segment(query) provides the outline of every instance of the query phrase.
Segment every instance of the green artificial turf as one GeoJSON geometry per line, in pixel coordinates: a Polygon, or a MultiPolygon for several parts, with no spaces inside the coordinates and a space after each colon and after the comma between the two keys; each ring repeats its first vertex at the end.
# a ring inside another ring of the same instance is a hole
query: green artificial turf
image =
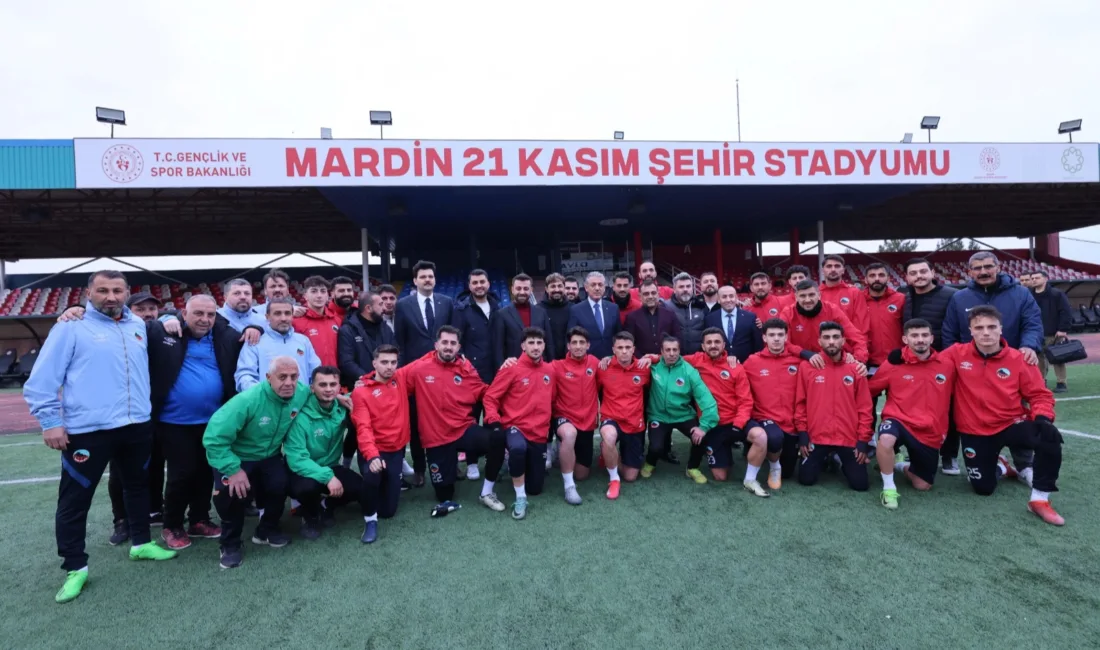
{"type": "MultiPolygon", "coordinates": [[[[807,489],[790,482],[770,499],[754,498],[734,483],[696,486],[675,468],[660,464],[653,479],[625,485],[618,503],[605,500],[606,472],[580,485],[583,506],[565,505],[556,469],[548,477],[546,494],[531,498],[528,519],[518,523],[475,502],[480,483],[460,482],[457,495],[464,508],[444,519],[430,519],[431,488],[405,493],[396,519],[382,522],[378,544],[360,545],[361,521],[352,510],[339,513],[338,525],[312,544],[297,537],[287,549],[246,546],[244,566],[228,572],[218,568],[216,540],[197,540],[173,562],[130,563],[124,547],[109,547],[110,505],[102,482],[89,521],[90,580],[83,595],[68,605],[55,605],[53,595],[63,580],[52,534],[57,483],[0,485],[6,523],[0,535],[0,648],[135,647],[182,645],[189,647],[520,648],[670,648],[674,647],[887,648],[1093,647],[1100,636],[1100,566],[1094,550],[1100,535],[1100,440],[1066,435],[1060,492],[1052,500],[1069,523],[1061,530],[1044,524],[1025,510],[1028,489],[1017,482],[1003,482],[993,497],[975,496],[962,477],[938,476],[934,491],[919,494],[900,481],[900,510],[891,513],[878,505],[879,478],[873,471],[871,493],[852,493],[837,476],[825,475],[820,485],[807,489]]],[[[57,475],[57,453],[40,446],[4,446],[38,439],[34,436],[0,437],[0,480],[57,475]]],[[[1057,421],[1067,429],[1099,435],[1100,399],[1060,402],[1057,421]]],[[[1100,395],[1100,366],[1071,367],[1071,396],[1100,395]]],[[[502,482],[497,493],[510,505],[512,489],[502,482]]],[[[685,439],[676,437],[677,452],[686,458],[685,439]]],[[[298,523],[285,516],[285,528],[296,533],[298,523]]],[[[732,477],[739,479],[744,463],[738,458],[732,477]]]]}

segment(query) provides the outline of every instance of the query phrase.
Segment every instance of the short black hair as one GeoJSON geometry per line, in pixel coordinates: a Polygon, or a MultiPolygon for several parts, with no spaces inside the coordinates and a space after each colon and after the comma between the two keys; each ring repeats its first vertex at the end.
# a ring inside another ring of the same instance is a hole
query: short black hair
{"type": "Polygon", "coordinates": [[[880,262],[874,262],[866,266],[865,272],[869,272],[873,270],[877,270],[880,269],[889,271],[886,265],[880,262]]]}
{"type": "Polygon", "coordinates": [[[838,262],[842,265],[846,265],[844,258],[838,254],[828,254],[823,256],[823,263],[832,261],[834,262],[838,262]]]}
{"type": "Polygon", "coordinates": [[[488,273],[483,269],[479,268],[475,268],[469,272],[468,277],[468,281],[476,276],[483,276],[488,278],[488,273]]]}
{"type": "Polygon", "coordinates": [[[305,290],[315,287],[322,287],[327,291],[331,291],[331,285],[329,281],[318,275],[314,275],[306,278],[302,283],[302,288],[305,290]]]}
{"type": "Polygon", "coordinates": [[[443,334],[453,334],[461,343],[461,336],[460,331],[456,328],[450,325],[441,325],[437,330],[435,336],[435,340],[438,342],[443,334]]]}
{"type": "Polygon", "coordinates": [[[907,273],[910,267],[914,265],[924,264],[928,266],[931,271],[932,265],[926,258],[920,257],[915,257],[917,258],[912,258],[906,261],[904,265],[905,272],[907,273]]]}
{"type": "Polygon", "coordinates": [[[771,329],[779,329],[785,332],[789,332],[789,326],[787,322],[780,318],[770,318],[763,322],[761,330],[765,333],[771,329]]]}
{"type": "Polygon", "coordinates": [[[573,337],[578,336],[583,338],[587,341],[591,341],[587,330],[579,326],[575,326],[569,330],[567,334],[567,341],[572,339],[573,337]]]}
{"type": "Polygon", "coordinates": [[[702,331],[701,336],[701,340],[705,340],[707,336],[712,335],[720,335],[725,342],[727,340],[726,336],[722,329],[718,327],[708,327],[702,331]]]}
{"type": "Polygon", "coordinates": [[[797,283],[795,287],[796,292],[812,289],[817,289],[817,284],[812,280],[807,278],[797,283]]]}
{"type": "Polygon", "coordinates": [[[634,336],[630,332],[623,330],[615,334],[613,338],[615,342],[622,340],[628,341],[633,344],[635,341],[634,336]]]}
{"type": "Polygon", "coordinates": [[[288,297],[278,297],[267,301],[265,308],[265,314],[270,312],[272,305],[288,305],[292,311],[295,306],[294,300],[288,297]]]}
{"type": "Polygon", "coordinates": [[[430,270],[434,274],[436,270],[436,266],[433,262],[426,260],[418,260],[412,268],[412,273],[414,280],[418,275],[421,270],[430,270]]]}
{"type": "Polygon", "coordinates": [[[762,272],[756,272],[751,275],[749,280],[750,284],[757,279],[766,279],[770,284],[771,279],[768,273],[762,272]]]}
{"type": "Polygon", "coordinates": [[[1049,279],[1049,275],[1047,271],[1043,270],[1032,271],[1031,275],[1040,275],[1044,277],[1045,278],[1049,279]]]}
{"type": "Polygon", "coordinates": [[[810,275],[810,270],[807,266],[801,265],[793,265],[785,272],[785,279],[789,280],[793,274],[800,273],[809,278],[811,274],[810,275]]]}
{"type": "Polygon", "coordinates": [[[675,343],[680,347],[680,340],[673,336],[667,334],[662,337],[661,345],[662,349],[666,343],[675,343]]]}
{"type": "Polygon", "coordinates": [[[339,369],[334,366],[323,365],[314,369],[311,374],[310,379],[311,384],[315,381],[318,375],[324,375],[333,376],[339,379],[340,375],[339,369]]]}
{"type": "Polygon", "coordinates": [[[616,273],[613,277],[613,281],[617,280],[624,279],[628,281],[632,284],[633,282],[633,278],[629,272],[621,271],[616,273]]]}
{"type": "Polygon", "coordinates": [[[931,329],[931,325],[927,320],[919,318],[914,318],[905,322],[903,326],[903,331],[906,335],[910,330],[917,329],[922,329],[926,328],[931,329]]]}
{"type": "Polygon", "coordinates": [[[116,280],[120,279],[128,285],[128,282],[125,276],[122,272],[115,270],[102,270],[94,272],[89,276],[88,283],[88,287],[91,287],[97,278],[103,278],[106,280],[116,280]]]}
{"type": "Polygon", "coordinates": [[[581,283],[579,279],[573,276],[569,276],[564,279],[564,283],[566,284],[573,283],[578,285],[578,287],[579,287],[581,283]]]}
{"type": "Polygon", "coordinates": [[[996,319],[999,323],[1003,323],[1003,317],[1000,311],[991,305],[982,305],[971,308],[968,314],[968,324],[972,323],[975,319],[982,317],[988,317],[996,319]]]}
{"type": "Polygon", "coordinates": [[[525,341],[532,338],[542,340],[545,342],[546,336],[544,330],[538,327],[527,327],[522,331],[521,341],[525,341]]]}
{"type": "Polygon", "coordinates": [[[395,295],[398,293],[395,287],[389,284],[383,284],[376,288],[379,294],[386,293],[391,293],[395,295]]]}
{"type": "Polygon", "coordinates": [[[839,331],[844,336],[844,330],[843,326],[839,323],[834,321],[825,321],[820,324],[819,329],[819,333],[823,333],[827,331],[839,331]]]}
{"type": "Polygon", "coordinates": [[[655,280],[651,278],[647,278],[641,283],[640,288],[643,288],[651,286],[655,287],[659,289],[659,286],[655,280]]]}
{"type": "Polygon", "coordinates": [[[532,282],[532,277],[525,273],[520,273],[512,277],[511,281],[510,286],[514,286],[515,282],[532,282]]]}
{"type": "Polygon", "coordinates": [[[701,281],[703,277],[710,276],[714,277],[717,282],[718,278],[717,274],[713,271],[704,271],[699,275],[700,281],[701,281]]]}
{"type": "Polygon", "coordinates": [[[280,269],[274,268],[262,277],[262,286],[266,289],[267,283],[271,280],[281,280],[289,286],[290,282],[290,279],[288,274],[280,269]]]}
{"type": "MultiPolygon", "coordinates": [[[[356,285],[354,280],[349,277],[345,276],[337,276],[330,281],[333,288],[337,285],[350,285],[354,288],[356,285]]],[[[369,282],[365,282],[365,287],[369,287],[369,282]]]]}
{"type": "Polygon", "coordinates": [[[399,350],[397,346],[390,344],[382,344],[375,349],[373,356],[376,358],[383,354],[390,354],[399,355],[399,350]]]}

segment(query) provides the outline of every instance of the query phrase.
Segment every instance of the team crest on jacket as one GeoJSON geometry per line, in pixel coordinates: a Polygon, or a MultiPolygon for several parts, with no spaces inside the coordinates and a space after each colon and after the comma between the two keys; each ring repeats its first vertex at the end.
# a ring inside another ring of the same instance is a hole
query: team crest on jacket
{"type": "Polygon", "coordinates": [[[291,410],[289,415],[291,419],[295,418],[298,414],[298,410],[294,409],[292,410],[291,410]]]}
{"type": "Polygon", "coordinates": [[[141,340],[142,342],[143,338],[140,333],[135,332],[135,336],[136,340],[140,342],[141,340]]]}
{"type": "Polygon", "coordinates": [[[772,316],[777,316],[778,314],[778,309],[774,308],[771,308],[768,313],[772,316]]]}
{"type": "Polygon", "coordinates": [[[391,379],[390,385],[392,386],[390,387],[397,387],[397,382],[395,379],[391,379]]]}
{"type": "Polygon", "coordinates": [[[935,382],[938,384],[944,384],[946,381],[946,376],[942,374],[937,374],[935,377],[935,382]]]}
{"type": "Polygon", "coordinates": [[[721,370],[720,375],[721,379],[726,380],[730,378],[730,374],[728,370],[721,370]]]}
{"type": "Polygon", "coordinates": [[[897,305],[893,304],[891,304],[887,306],[887,311],[892,313],[897,311],[897,305]]]}
{"type": "Polygon", "coordinates": [[[325,430],[323,427],[319,427],[315,429],[313,433],[315,437],[320,437],[325,435],[325,430]]]}
{"type": "Polygon", "coordinates": [[[297,355],[300,356],[304,356],[304,349],[300,348],[297,348],[296,351],[297,355]]]}
{"type": "Polygon", "coordinates": [[[796,365],[792,365],[788,366],[788,374],[793,375],[797,374],[798,369],[796,365]]]}
{"type": "Polygon", "coordinates": [[[632,382],[635,384],[639,384],[641,383],[641,379],[639,375],[634,375],[632,378],[632,382]]]}
{"type": "Polygon", "coordinates": [[[680,387],[684,386],[685,382],[683,378],[678,378],[675,382],[675,384],[679,387],[680,387]]]}
{"type": "Polygon", "coordinates": [[[997,370],[997,376],[1002,379],[1006,379],[1010,377],[1011,373],[1007,368],[1002,367],[997,370]]]}
{"type": "Polygon", "coordinates": [[[594,372],[592,368],[587,368],[586,371],[586,375],[591,376],[595,373],[594,372]]]}
{"type": "Polygon", "coordinates": [[[331,326],[332,330],[332,331],[337,332],[339,331],[339,327],[336,325],[334,324],[331,326]]]}
{"type": "Polygon", "coordinates": [[[845,296],[846,297],[841,297],[839,303],[844,306],[846,306],[851,303],[849,298],[845,296]]]}
{"type": "Polygon", "coordinates": [[[462,384],[462,380],[461,376],[457,375],[455,375],[453,379],[455,385],[460,385],[462,384]]]}
{"type": "Polygon", "coordinates": [[[550,376],[548,375],[544,375],[542,379],[544,384],[549,385],[550,381],[550,376]]]}
{"type": "Polygon", "coordinates": [[[855,379],[851,376],[844,376],[842,380],[844,384],[844,385],[849,386],[853,384],[855,379]]]}

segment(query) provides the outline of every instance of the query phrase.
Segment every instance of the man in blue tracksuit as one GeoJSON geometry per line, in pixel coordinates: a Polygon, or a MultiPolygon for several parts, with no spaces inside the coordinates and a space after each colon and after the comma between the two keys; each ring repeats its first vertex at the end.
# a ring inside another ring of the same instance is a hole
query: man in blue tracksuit
{"type": "MultiPolygon", "coordinates": [[[[999,261],[991,251],[980,251],[970,256],[969,265],[971,279],[967,287],[951,296],[942,329],[942,343],[945,350],[955,343],[967,343],[972,340],[968,323],[968,313],[972,308],[982,305],[992,305],[1002,314],[1002,334],[1009,347],[1018,348],[1029,365],[1036,365],[1044,343],[1044,330],[1041,311],[1030,290],[1022,285],[1013,277],[1000,271],[999,261]]],[[[1020,480],[1031,485],[1033,451],[1022,449],[1010,449],[1020,480]]],[[[953,449],[940,449],[943,456],[957,457],[958,450],[956,445],[953,449]]]]}
{"type": "Polygon", "coordinates": [[[294,331],[292,325],[294,305],[290,298],[279,298],[271,299],[267,304],[267,327],[264,334],[256,345],[242,347],[234,377],[238,393],[262,382],[271,361],[276,357],[287,356],[295,359],[299,367],[299,382],[308,386],[312,371],[321,365],[311,343],[307,337],[294,331]]]}
{"type": "Polygon", "coordinates": [[[246,280],[238,278],[226,283],[224,290],[224,305],[216,311],[221,316],[236,330],[243,333],[245,328],[249,326],[257,326],[264,329],[267,324],[263,311],[253,306],[251,283],[246,280]]]}
{"type": "Polygon", "coordinates": [[[129,291],[125,277],[118,271],[99,271],[91,275],[88,286],[89,300],[84,319],[57,324],[49,334],[24,389],[24,397],[43,430],[44,444],[61,452],[61,473],[54,533],[67,578],[54,600],[65,603],[79,596],[88,577],[88,556],[85,549],[87,515],[98,483],[109,462],[114,460],[122,479],[131,542],[130,559],[167,560],[176,556],[176,552],[163,549],[150,542],[148,465],[152,446],[151,408],[146,325],[124,306],[129,291]]]}

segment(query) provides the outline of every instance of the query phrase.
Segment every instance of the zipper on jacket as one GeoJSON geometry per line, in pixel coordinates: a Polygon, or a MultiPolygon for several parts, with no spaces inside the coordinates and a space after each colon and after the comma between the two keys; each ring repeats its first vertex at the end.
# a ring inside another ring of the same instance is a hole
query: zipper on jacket
{"type": "Polygon", "coordinates": [[[130,383],[130,361],[128,355],[128,351],[125,334],[121,327],[120,323],[116,320],[114,322],[121,338],[123,347],[126,372],[127,409],[127,414],[131,424],[134,423],[131,410],[130,383]]]}

